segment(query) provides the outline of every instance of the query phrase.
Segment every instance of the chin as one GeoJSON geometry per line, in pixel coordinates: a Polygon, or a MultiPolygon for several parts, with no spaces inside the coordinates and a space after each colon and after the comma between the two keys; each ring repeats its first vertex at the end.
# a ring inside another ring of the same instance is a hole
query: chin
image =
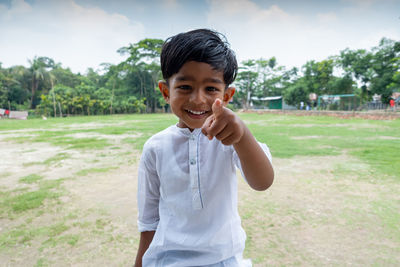
{"type": "Polygon", "coordinates": [[[192,129],[201,128],[202,128],[203,124],[190,124],[192,125],[188,125],[188,128],[192,129]]]}
{"type": "Polygon", "coordinates": [[[187,128],[192,129],[198,128],[202,128],[203,125],[205,120],[203,121],[195,123],[197,122],[185,122],[184,120],[184,124],[185,124],[187,128]]]}

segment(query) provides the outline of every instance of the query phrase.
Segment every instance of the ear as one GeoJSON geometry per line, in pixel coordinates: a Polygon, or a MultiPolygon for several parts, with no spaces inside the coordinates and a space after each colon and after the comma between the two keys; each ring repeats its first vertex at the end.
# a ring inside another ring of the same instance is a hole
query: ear
{"type": "Polygon", "coordinates": [[[169,93],[169,89],[167,83],[164,81],[159,81],[159,84],[158,82],[159,89],[163,97],[168,104],[170,104],[169,99],[170,99],[169,96],[170,96],[169,93]]]}
{"type": "Polygon", "coordinates": [[[235,93],[236,90],[235,87],[227,87],[229,88],[225,89],[224,93],[223,104],[225,106],[230,102],[232,98],[235,93]]]}

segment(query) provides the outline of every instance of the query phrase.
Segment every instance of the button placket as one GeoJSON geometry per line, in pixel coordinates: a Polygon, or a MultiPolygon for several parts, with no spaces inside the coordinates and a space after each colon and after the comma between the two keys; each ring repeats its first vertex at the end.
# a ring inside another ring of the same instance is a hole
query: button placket
{"type": "Polygon", "coordinates": [[[195,134],[191,134],[189,138],[189,165],[191,184],[192,201],[192,205],[193,209],[197,210],[202,208],[201,198],[200,193],[199,184],[198,161],[197,154],[198,146],[195,134]]]}

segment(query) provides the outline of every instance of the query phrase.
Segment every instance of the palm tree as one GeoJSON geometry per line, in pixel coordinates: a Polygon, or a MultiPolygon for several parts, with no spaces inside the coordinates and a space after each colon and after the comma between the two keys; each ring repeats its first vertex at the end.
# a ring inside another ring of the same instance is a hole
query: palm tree
{"type": "MultiPolygon", "coordinates": [[[[53,100],[54,116],[55,118],[56,116],[56,103],[55,99],[54,84],[56,80],[56,78],[50,71],[48,74],[51,85],[52,96],[53,100]]],[[[61,115],[61,110],[60,113],[61,115]]]]}
{"type": "Polygon", "coordinates": [[[48,71],[49,68],[53,68],[55,64],[53,60],[47,57],[39,57],[35,56],[33,60],[28,60],[30,66],[29,70],[32,76],[31,81],[31,109],[35,108],[34,102],[35,94],[39,86],[39,82],[44,80],[48,71]]]}

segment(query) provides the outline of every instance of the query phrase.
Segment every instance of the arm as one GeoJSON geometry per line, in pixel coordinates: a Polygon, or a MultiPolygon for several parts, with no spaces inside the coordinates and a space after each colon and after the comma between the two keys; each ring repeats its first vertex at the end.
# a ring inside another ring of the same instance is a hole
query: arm
{"type": "Polygon", "coordinates": [[[272,185],[274,177],[274,172],[271,164],[268,158],[250,131],[241,119],[232,111],[224,107],[221,100],[217,99],[212,106],[213,113],[205,122],[202,128],[202,132],[211,140],[214,136],[225,145],[233,145],[242,165],[242,169],[247,181],[252,188],[256,190],[265,190],[272,185]]]}
{"type": "Polygon", "coordinates": [[[138,229],[140,233],[140,240],[134,267],[142,267],[142,259],[154,237],[159,221],[159,214],[160,182],[156,171],[155,162],[156,162],[155,155],[152,148],[146,143],[144,146],[141,158],[139,163],[138,176],[138,188],[137,192],[138,214],[138,229]]]}
{"type": "Polygon", "coordinates": [[[265,190],[271,186],[273,182],[274,177],[274,173],[273,168],[268,158],[248,128],[247,128],[242,121],[244,129],[244,133],[242,137],[239,142],[233,144],[235,150],[239,157],[243,172],[245,175],[247,181],[252,188],[260,191],[265,190]]]}
{"type": "Polygon", "coordinates": [[[148,248],[154,236],[155,232],[156,231],[148,231],[144,232],[141,232],[139,246],[135,262],[134,267],[142,267],[142,258],[144,254],[148,248]]]}

